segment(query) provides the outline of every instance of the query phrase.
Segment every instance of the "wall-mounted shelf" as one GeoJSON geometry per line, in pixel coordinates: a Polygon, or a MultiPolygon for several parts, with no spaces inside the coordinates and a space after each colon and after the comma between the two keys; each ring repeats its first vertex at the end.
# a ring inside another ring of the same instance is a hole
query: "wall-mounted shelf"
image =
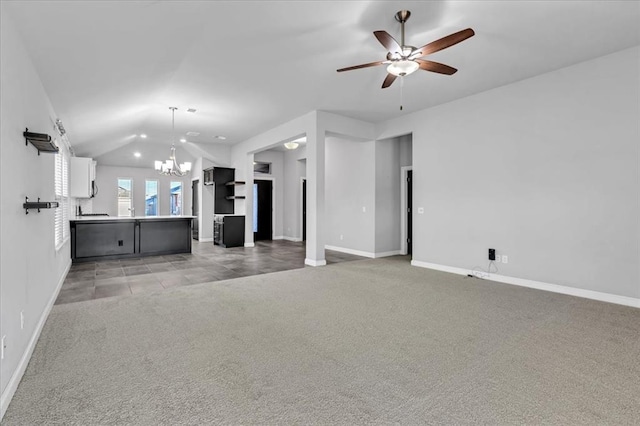
{"type": "Polygon", "coordinates": [[[29,213],[28,209],[37,209],[39,214],[40,209],[58,208],[60,203],[56,202],[46,202],[40,201],[39,197],[37,202],[28,202],[29,198],[25,196],[25,203],[22,205],[25,210],[25,214],[29,213]]]}
{"type": "Polygon", "coordinates": [[[246,182],[244,181],[231,181],[224,184],[227,186],[232,186],[245,185],[246,182]]]}
{"type": "Polygon", "coordinates": [[[228,200],[244,199],[247,197],[243,196],[226,196],[225,198],[228,200]]]}
{"type": "Polygon", "coordinates": [[[27,127],[23,135],[25,138],[25,145],[29,145],[27,144],[30,143],[38,150],[38,155],[40,155],[40,152],[59,153],[59,149],[53,142],[50,135],[38,133],[29,132],[27,127]]]}

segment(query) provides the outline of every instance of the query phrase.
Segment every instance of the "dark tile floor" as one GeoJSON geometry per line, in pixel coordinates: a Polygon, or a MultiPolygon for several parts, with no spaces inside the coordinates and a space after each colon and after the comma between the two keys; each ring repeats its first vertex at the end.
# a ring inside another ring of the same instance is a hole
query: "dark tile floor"
{"type": "MultiPolygon", "coordinates": [[[[238,247],[225,249],[210,242],[199,242],[194,240],[191,254],[146,257],[142,258],[81,263],[73,264],[64,282],[55,304],[62,304],[115,296],[122,296],[151,291],[157,291],[176,286],[182,286],[305,267],[305,243],[281,240],[257,242],[255,247],[251,248],[238,247]]],[[[363,257],[327,250],[325,256],[328,264],[363,259],[363,257]]]]}

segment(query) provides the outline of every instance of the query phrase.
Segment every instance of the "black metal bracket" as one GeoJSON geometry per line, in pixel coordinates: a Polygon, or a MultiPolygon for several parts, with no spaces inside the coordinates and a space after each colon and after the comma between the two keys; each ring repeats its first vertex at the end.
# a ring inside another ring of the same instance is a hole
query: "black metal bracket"
{"type": "Polygon", "coordinates": [[[27,127],[23,135],[25,138],[25,144],[27,146],[30,141],[38,151],[38,155],[40,155],[40,151],[44,152],[59,153],[59,148],[52,142],[51,136],[44,134],[29,132],[27,127]]]}
{"type": "Polygon", "coordinates": [[[53,208],[59,208],[59,202],[41,202],[39,196],[36,202],[28,202],[29,198],[25,196],[25,203],[22,205],[25,210],[25,214],[29,213],[28,209],[37,209],[40,214],[40,209],[53,208]]]}

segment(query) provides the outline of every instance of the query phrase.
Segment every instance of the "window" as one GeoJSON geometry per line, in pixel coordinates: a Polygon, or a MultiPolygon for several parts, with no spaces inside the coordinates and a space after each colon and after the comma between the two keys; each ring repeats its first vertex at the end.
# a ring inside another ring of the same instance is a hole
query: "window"
{"type": "Polygon", "coordinates": [[[54,234],[56,250],[60,249],[62,245],[66,242],[69,237],[69,160],[70,154],[66,144],[56,144],[60,146],[59,152],[54,157],[55,166],[54,164],[54,180],[55,200],[59,203],[59,207],[55,209],[54,218],[54,234]]]}
{"type": "Polygon", "coordinates": [[[256,161],[252,164],[254,164],[254,173],[265,174],[271,174],[271,163],[269,162],[264,162],[256,161]]]}
{"type": "Polygon", "coordinates": [[[128,178],[118,178],[118,216],[135,216],[132,203],[132,179],[128,178]]]}
{"type": "Polygon", "coordinates": [[[158,180],[146,180],[145,185],[145,216],[158,216],[158,180]]]}
{"type": "Polygon", "coordinates": [[[182,215],[182,182],[178,181],[172,181],[170,184],[170,215],[182,215]]]}

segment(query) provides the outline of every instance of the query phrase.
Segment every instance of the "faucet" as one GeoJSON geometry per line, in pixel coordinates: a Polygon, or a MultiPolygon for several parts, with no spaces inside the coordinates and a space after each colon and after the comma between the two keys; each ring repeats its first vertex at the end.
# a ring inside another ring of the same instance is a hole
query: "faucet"
{"type": "Polygon", "coordinates": [[[135,208],[128,208],[128,209],[131,213],[131,217],[135,217],[135,208]]]}

